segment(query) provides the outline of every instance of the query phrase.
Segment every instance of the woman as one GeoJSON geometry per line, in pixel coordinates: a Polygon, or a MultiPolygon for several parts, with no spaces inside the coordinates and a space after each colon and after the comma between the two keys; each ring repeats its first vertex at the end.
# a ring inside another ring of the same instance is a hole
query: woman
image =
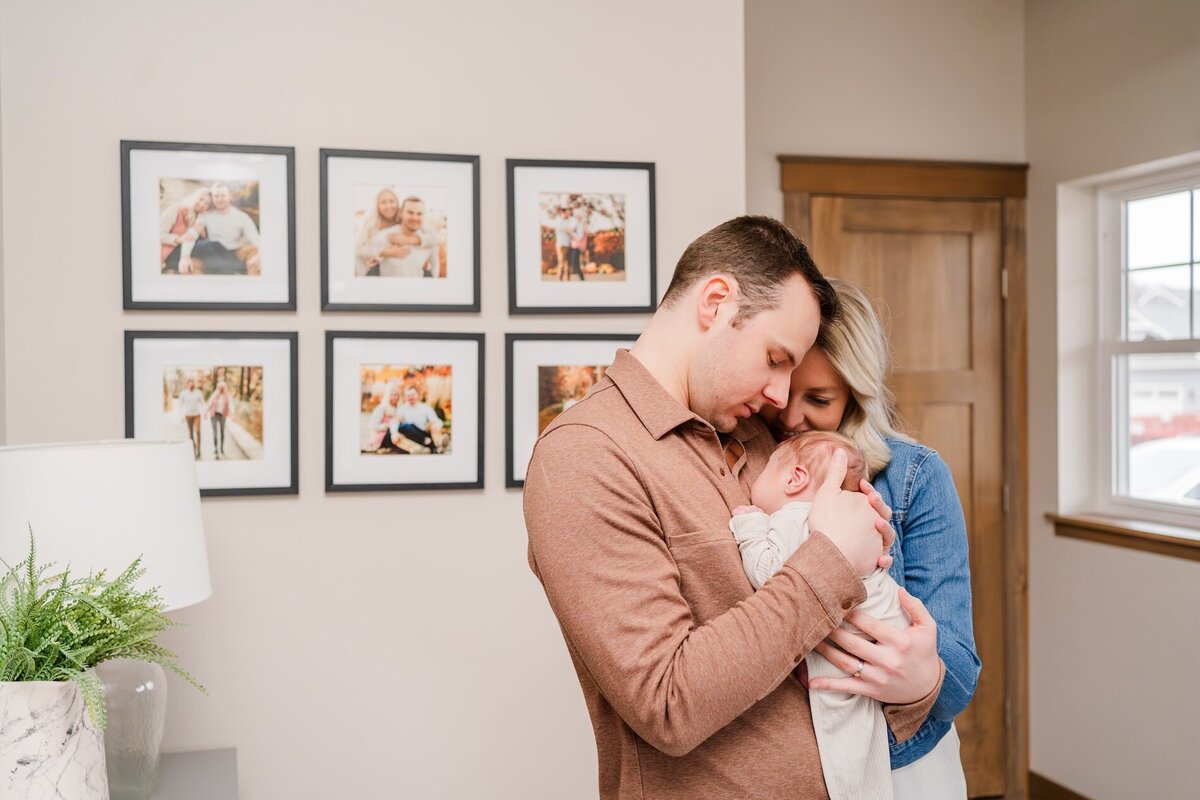
{"type": "Polygon", "coordinates": [[[383,251],[391,246],[388,236],[399,231],[401,211],[401,204],[397,194],[389,188],[384,188],[377,195],[375,202],[375,210],[363,226],[355,242],[355,276],[379,276],[379,266],[384,255],[383,251]]]}
{"type": "Polygon", "coordinates": [[[211,189],[206,187],[196,190],[177,203],[167,207],[160,217],[160,257],[163,267],[163,272],[178,272],[182,245],[188,241],[195,241],[201,233],[196,226],[196,218],[212,206],[212,198],[211,189]]]}
{"type": "MultiPolygon", "coordinates": [[[[890,391],[885,387],[889,350],[885,334],[866,295],[851,284],[832,279],[842,310],[840,318],[826,327],[826,345],[811,349],[793,373],[788,405],[783,410],[764,408],[763,414],[778,438],[809,430],[838,430],[855,441],[865,454],[874,486],[893,511],[892,524],[896,533],[891,576],[925,605],[938,626],[938,654],[947,668],[943,685],[926,721],[912,738],[890,747],[896,799],[967,797],[953,720],[966,707],[974,692],[980,667],[973,636],[967,542],[964,514],[948,468],[935,451],[918,444],[896,430],[897,417],[890,391]]],[[[816,649],[850,674],[858,668],[860,657],[837,648],[828,639],[816,649]]]]}
{"type": "Polygon", "coordinates": [[[224,380],[219,380],[207,406],[207,411],[210,417],[212,427],[215,457],[217,459],[224,457],[225,428],[226,418],[230,415],[232,408],[231,396],[224,380]]]}
{"type": "Polygon", "coordinates": [[[368,428],[370,437],[363,448],[363,453],[392,453],[398,449],[392,441],[393,426],[397,424],[402,394],[400,384],[392,382],[386,385],[380,401],[372,412],[368,428]]]}

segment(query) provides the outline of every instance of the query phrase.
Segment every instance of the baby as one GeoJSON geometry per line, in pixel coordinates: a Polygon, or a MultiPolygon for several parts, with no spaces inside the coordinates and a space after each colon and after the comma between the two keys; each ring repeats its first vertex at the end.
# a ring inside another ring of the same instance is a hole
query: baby
{"type": "MultiPolygon", "coordinates": [[[[793,436],[777,446],[764,470],[751,487],[751,506],[735,507],[729,526],[739,546],[745,571],[754,589],[759,589],[809,536],[808,521],[812,500],[823,481],[833,453],[840,447],[848,453],[847,473],[842,489],[855,491],[866,474],[866,459],[850,439],[835,432],[813,431],[793,436]]],[[[816,691],[809,694],[812,716],[827,788],[831,800],[889,800],[893,797],[886,722],[879,703],[868,697],[838,692],[816,691]]],[[[878,568],[862,577],[868,597],[859,609],[897,628],[907,627],[911,620],[899,605],[897,584],[884,569],[878,568]]],[[[845,677],[845,673],[814,650],[805,657],[809,676],[845,677]]],[[[846,622],[842,627],[862,637],[866,635],[846,622]]]]}

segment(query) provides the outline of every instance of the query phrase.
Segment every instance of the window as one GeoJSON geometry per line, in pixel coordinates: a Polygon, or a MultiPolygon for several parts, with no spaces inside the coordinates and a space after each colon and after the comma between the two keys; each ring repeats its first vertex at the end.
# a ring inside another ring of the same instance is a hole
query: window
{"type": "Polygon", "coordinates": [[[1107,406],[1100,415],[1102,449],[1097,478],[1101,503],[1109,512],[1178,524],[1200,526],[1200,184],[1200,171],[1192,171],[1148,182],[1107,187],[1099,193],[1101,290],[1099,366],[1100,398],[1107,398],[1107,406]]]}

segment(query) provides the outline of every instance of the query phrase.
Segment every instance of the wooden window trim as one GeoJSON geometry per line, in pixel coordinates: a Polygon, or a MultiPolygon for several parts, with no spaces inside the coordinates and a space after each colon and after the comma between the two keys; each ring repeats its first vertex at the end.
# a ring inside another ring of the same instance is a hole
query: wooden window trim
{"type": "Polygon", "coordinates": [[[1174,526],[1101,514],[1086,514],[1070,515],[1046,514],[1046,518],[1054,524],[1056,535],[1194,561],[1200,561],[1200,531],[1174,526]]]}

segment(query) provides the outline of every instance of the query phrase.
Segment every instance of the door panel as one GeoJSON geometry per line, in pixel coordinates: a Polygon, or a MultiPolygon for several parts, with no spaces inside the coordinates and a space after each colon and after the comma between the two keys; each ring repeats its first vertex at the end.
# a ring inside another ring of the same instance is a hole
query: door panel
{"type": "Polygon", "coordinates": [[[941,453],[954,477],[967,520],[976,642],[984,666],[974,700],[957,722],[970,794],[974,797],[1005,794],[1006,742],[1004,694],[1006,688],[1003,481],[1003,344],[1001,283],[1002,210],[1000,201],[862,198],[813,195],[809,211],[812,255],[824,273],[857,283],[870,296],[888,332],[893,349],[893,372],[890,382],[908,433],[941,453]]]}

